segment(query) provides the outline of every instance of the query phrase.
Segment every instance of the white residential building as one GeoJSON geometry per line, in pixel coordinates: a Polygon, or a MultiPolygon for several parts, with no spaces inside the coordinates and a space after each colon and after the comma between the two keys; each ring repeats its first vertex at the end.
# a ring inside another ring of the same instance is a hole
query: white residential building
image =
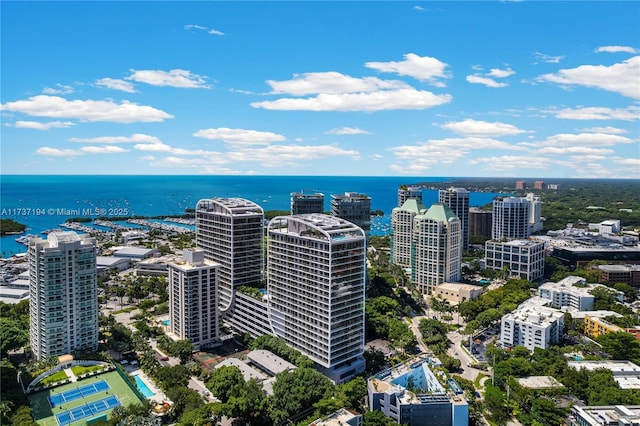
{"type": "Polygon", "coordinates": [[[636,426],[640,424],[640,406],[615,405],[607,406],[585,406],[573,405],[571,408],[571,413],[565,424],[569,426],[636,426]]]}
{"type": "Polygon", "coordinates": [[[520,197],[498,197],[493,200],[492,233],[492,239],[497,240],[527,239],[530,234],[530,202],[526,198],[520,197]]]}
{"type": "Polygon", "coordinates": [[[543,298],[551,301],[551,306],[558,309],[566,307],[570,307],[582,311],[589,311],[593,309],[594,296],[589,292],[594,288],[603,286],[596,284],[587,284],[584,278],[576,276],[568,276],[558,282],[547,282],[539,286],[538,291],[538,295],[543,298]]]}
{"type": "Polygon", "coordinates": [[[414,221],[411,277],[412,281],[423,295],[430,295],[438,285],[447,282],[458,282],[461,277],[461,259],[462,255],[461,246],[462,233],[460,220],[446,204],[434,203],[426,213],[415,216],[414,221]]]}
{"type": "Polygon", "coordinates": [[[260,283],[262,278],[264,259],[262,242],[264,213],[260,206],[248,200],[240,198],[217,198],[199,200],[196,207],[196,246],[204,251],[206,259],[220,265],[218,271],[219,305],[222,312],[228,311],[232,306],[236,286],[245,285],[255,285],[260,283]]]}
{"type": "Polygon", "coordinates": [[[422,203],[423,193],[423,187],[418,185],[413,185],[409,186],[405,185],[401,185],[398,190],[398,200],[397,207],[401,207],[408,200],[413,198],[418,200],[422,203]]]}
{"type": "Polygon", "coordinates": [[[526,197],[528,201],[530,206],[529,211],[529,219],[530,233],[534,233],[543,229],[542,217],[541,216],[542,202],[539,196],[537,196],[533,193],[528,193],[526,197]]]}
{"type": "Polygon", "coordinates": [[[461,239],[462,243],[461,248],[463,251],[468,249],[469,243],[469,228],[470,224],[469,215],[469,192],[463,188],[456,188],[452,187],[445,190],[439,190],[439,202],[442,203],[447,204],[458,218],[459,218],[461,223],[462,235],[461,239]]]}
{"type": "Polygon", "coordinates": [[[189,340],[196,347],[201,347],[213,344],[219,341],[219,322],[216,279],[218,265],[206,260],[204,250],[184,250],[182,259],[168,263],[169,313],[170,321],[169,330],[176,338],[189,340]]]}
{"type": "Polygon", "coordinates": [[[427,210],[421,200],[416,198],[410,198],[403,203],[403,206],[392,209],[392,224],[391,247],[391,262],[397,265],[407,268],[411,267],[412,259],[413,231],[415,216],[426,212],[427,210]]]}
{"type": "Polygon", "coordinates": [[[561,341],[564,324],[564,313],[549,307],[550,301],[539,297],[533,297],[523,303],[514,311],[503,316],[501,322],[501,327],[500,342],[505,347],[523,346],[532,351],[537,347],[544,349],[561,341]]]}
{"type": "Polygon", "coordinates": [[[503,242],[494,240],[485,242],[485,267],[489,269],[502,270],[505,268],[507,275],[511,278],[518,278],[533,281],[543,278],[544,273],[544,267],[545,245],[543,242],[537,242],[529,240],[514,240],[503,242]]]}
{"type": "Polygon", "coordinates": [[[343,382],[364,370],[364,309],[366,266],[366,236],[362,229],[343,219],[321,214],[281,216],[272,219],[268,226],[268,258],[267,265],[269,316],[274,334],[282,339],[290,346],[306,355],[317,364],[322,372],[337,382],[343,382]]]}
{"type": "Polygon", "coordinates": [[[30,344],[35,357],[40,360],[50,356],[57,356],[77,351],[96,351],[98,347],[98,310],[96,260],[96,241],[87,235],[79,235],[73,231],[49,232],[47,239],[33,238],[29,241],[27,257],[29,266],[30,300],[30,344]]]}

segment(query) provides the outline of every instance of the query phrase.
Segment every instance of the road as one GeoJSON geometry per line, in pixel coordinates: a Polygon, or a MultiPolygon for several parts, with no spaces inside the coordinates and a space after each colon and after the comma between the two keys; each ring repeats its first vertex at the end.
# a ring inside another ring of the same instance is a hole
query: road
{"type": "Polygon", "coordinates": [[[453,357],[460,359],[462,373],[459,375],[474,382],[480,372],[480,370],[468,366],[475,362],[462,346],[463,340],[467,338],[462,336],[459,332],[455,331],[447,334],[448,339],[454,344],[448,348],[448,354],[453,357]]]}

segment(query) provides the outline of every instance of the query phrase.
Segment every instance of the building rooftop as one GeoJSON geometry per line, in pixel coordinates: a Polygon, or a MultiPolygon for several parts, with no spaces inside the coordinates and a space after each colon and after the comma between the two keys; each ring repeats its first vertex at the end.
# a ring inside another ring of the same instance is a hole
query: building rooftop
{"type": "Polygon", "coordinates": [[[599,265],[598,268],[604,271],[611,272],[623,272],[640,271],[640,265],[629,265],[615,264],[612,264],[608,265],[599,265]]]}
{"type": "Polygon", "coordinates": [[[572,318],[577,319],[583,319],[587,316],[591,318],[601,318],[612,317],[621,318],[623,315],[613,311],[604,310],[584,311],[580,311],[574,308],[570,308],[564,307],[562,311],[570,314],[572,318]]]}
{"type": "Polygon", "coordinates": [[[552,376],[527,376],[529,377],[518,378],[517,380],[520,385],[526,388],[531,389],[546,389],[561,388],[565,386],[552,376]]]}
{"type": "Polygon", "coordinates": [[[439,289],[455,291],[466,290],[484,290],[484,287],[475,285],[460,283],[450,283],[446,282],[441,284],[440,284],[435,288],[439,289]]]}
{"type": "Polygon", "coordinates": [[[574,406],[572,411],[579,413],[581,417],[590,419],[588,425],[632,425],[640,423],[640,406],[629,406],[617,405],[615,406],[592,406],[584,407],[574,406]]]}
{"type": "Polygon", "coordinates": [[[539,245],[544,243],[536,241],[520,239],[516,239],[516,240],[505,241],[501,241],[489,240],[488,242],[496,244],[504,245],[514,247],[530,247],[539,245]]]}
{"type": "Polygon", "coordinates": [[[442,222],[447,223],[453,219],[459,219],[456,215],[447,204],[439,203],[435,203],[427,210],[429,211],[419,216],[422,217],[433,220],[437,222],[442,222]]]}
{"type": "Polygon", "coordinates": [[[353,413],[345,408],[342,408],[329,415],[322,418],[316,420],[312,422],[309,426],[343,426],[353,424],[361,424],[355,422],[355,420],[362,417],[362,415],[353,413]]]}
{"type": "Polygon", "coordinates": [[[126,246],[124,247],[114,248],[114,256],[119,257],[125,257],[142,258],[151,256],[154,254],[160,252],[156,249],[152,249],[139,247],[126,246]]]}
{"type": "Polygon", "coordinates": [[[559,318],[564,316],[564,313],[558,310],[548,307],[550,300],[536,296],[527,300],[518,306],[516,310],[503,316],[503,319],[512,320],[536,324],[539,325],[548,325],[554,322],[559,318]]]}
{"type": "Polygon", "coordinates": [[[96,266],[98,266],[111,267],[123,262],[127,262],[130,260],[121,257],[109,256],[97,256],[96,259],[96,266]]]}
{"type": "Polygon", "coordinates": [[[417,214],[421,214],[427,211],[426,207],[421,200],[414,198],[409,198],[404,202],[402,206],[394,208],[393,210],[399,210],[412,212],[417,214]]]}
{"type": "Polygon", "coordinates": [[[248,380],[255,379],[261,381],[266,380],[267,376],[253,368],[243,361],[239,359],[235,358],[227,358],[216,365],[215,370],[223,366],[234,366],[238,368],[241,372],[245,381],[250,381],[248,380]]]}
{"type": "Polygon", "coordinates": [[[364,231],[356,225],[344,219],[334,216],[318,213],[302,214],[286,216],[279,216],[272,219],[269,223],[269,232],[277,232],[333,241],[348,239],[360,239],[365,238],[364,231]]]}
{"type": "Polygon", "coordinates": [[[253,350],[246,355],[248,359],[255,364],[275,374],[294,369],[296,368],[296,366],[267,350],[253,350]]]}
{"type": "Polygon", "coordinates": [[[640,366],[637,365],[629,361],[617,360],[606,360],[604,361],[569,361],[568,366],[578,370],[585,369],[591,371],[598,369],[606,369],[612,372],[614,380],[617,382],[621,389],[640,389],[640,366]]]}

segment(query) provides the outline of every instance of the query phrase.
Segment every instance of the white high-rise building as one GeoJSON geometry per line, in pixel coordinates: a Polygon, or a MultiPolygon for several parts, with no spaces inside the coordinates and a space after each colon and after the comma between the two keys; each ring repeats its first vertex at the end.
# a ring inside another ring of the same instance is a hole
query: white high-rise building
{"type": "Polygon", "coordinates": [[[538,242],[527,240],[511,240],[506,242],[498,241],[489,241],[485,242],[485,264],[486,268],[496,270],[504,270],[508,277],[524,279],[534,281],[542,278],[544,273],[545,244],[542,242],[538,242]]]}
{"type": "Polygon", "coordinates": [[[206,346],[219,341],[219,322],[216,277],[218,265],[206,260],[204,250],[184,250],[182,259],[168,263],[169,313],[170,322],[169,327],[170,332],[179,339],[187,339],[196,347],[206,346]]]}
{"type": "Polygon", "coordinates": [[[346,220],[322,214],[283,216],[272,219],[268,226],[268,251],[267,272],[269,311],[271,326],[275,335],[283,339],[287,344],[305,354],[318,365],[323,372],[337,382],[345,381],[364,369],[364,311],[366,264],[366,236],[362,229],[346,220]]]}
{"type": "Polygon", "coordinates": [[[458,282],[461,277],[461,245],[462,233],[460,220],[446,204],[437,203],[432,205],[426,213],[415,216],[414,221],[413,238],[412,281],[424,295],[430,295],[437,286],[444,282],[458,282]]]}
{"type": "Polygon", "coordinates": [[[532,351],[536,348],[547,349],[551,344],[556,344],[560,342],[564,331],[564,312],[548,307],[549,300],[538,297],[533,297],[524,302],[514,311],[503,316],[501,322],[501,328],[500,341],[503,346],[509,348],[517,346],[523,346],[532,351]]]}
{"type": "Polygon", "coordinates": [[[529,237],[530,233],[530,202],[526,198],[520,197],[498,197],[493,200],[493,215],[492,240],[502,240],[525,239],[529,237]]]}
{"type": "Polygon", "coordinates": [[[534,233],[543,229],[542,217],[541,216],[542,202],[539,196],[537,196],[533,193],[528,193],[526,198],[529,202],[530,206],[529,211],[529,217],[530,233],[534,233]]]}
{"type": "Polygon", "coordinates": [[[416,185],[406,186],[408,185],[401,185],[398,189],[398,201],[397,206],[400,207],[408,200],[413,198],[418,200],[422,203],[423,195],[423,190],[422,186],[416,185]]]}
{"type": "Polygon", "coordinates": [[[217,279],[219,292],[219,304],[221,312],[226,312],[232,307],[235,287],[242,285],[257,285],[262,279],[264,259],[262,243],[264,212],[260,206],[248,200],[240,198],[217,198],[200,200],[196,207],[196,246],[205,251],[205,259],[219,264],[217,279]]]}
{"type": "Polygon", "coordinates": [[[392,210],[392,225],[391,246],[391,262],[406,268],[411,267],[412,261],[413,231],[415,215],[426,213],[427,209],[418,198],[409,198],[401,207],[397,207],[392,210]]]}
{"type": "Polygon", "coordinates": [[[98,347],[98,309],[96,263],[96,239],[70,231],[49,233],[47,239],[34,238],[29,241],[28,253],[30,292],[30,342],[32,351],[37,359],[68,354],[74,351],[96,351],[98,347]]]}
{"type": "Polygon", "coordinates": [[[468,249],[469,243],[469,192],[463,188],[456,188],[452,187],[445,190],[439,190],[439,202],[448,205],[454,213],[460,220],[462,229],[462,245],[461,247],[463,251],[468,249]]]}

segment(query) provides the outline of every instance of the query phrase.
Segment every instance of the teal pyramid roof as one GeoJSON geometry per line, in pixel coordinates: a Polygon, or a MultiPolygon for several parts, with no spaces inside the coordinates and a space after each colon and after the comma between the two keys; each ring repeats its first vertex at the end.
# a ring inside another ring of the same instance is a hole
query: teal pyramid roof
{"type": "Polygon", "coordinates": [[[405,201],[401,207],[397,207],[393,210],[397,209],[414,212],[417,214],[422,214],[427,210],[425,205],[423,204],[421,200],[414,198],[410,198],[405,201]]]}
{"type": "Polygon", "coordinates": [[[448,205],[443,203],[434,203],[429,209],[423,216],[427,218],[431,219],[435,221],[448,223],[452,218],[457,218],[456,214],[452,211],[448,205]]]}

